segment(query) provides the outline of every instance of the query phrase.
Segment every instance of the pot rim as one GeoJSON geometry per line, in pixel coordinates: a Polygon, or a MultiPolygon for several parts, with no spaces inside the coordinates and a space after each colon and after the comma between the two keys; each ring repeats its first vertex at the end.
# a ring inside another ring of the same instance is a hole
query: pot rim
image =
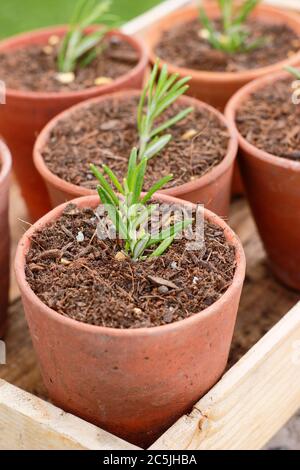
{"type": "MultiPolygon", "coordinates": [[[[46,164],[42,156],[42,152],[52,130],[62,120],[70,118],[72,114],[77,112],[78,110],[88,108],[95,104],[100,104],[105,101],[114,99],[119,100],[125,99],[131,96],[140,96],[142,90],[130,90],[126,91],[122,90],[110,94],[101,96],[84,101],[71,107],[57,115],[46,125],[37,138],[34,146],[33,155],[33,159],[37,170],[46,181],[61,191],[71,194],[75,197],[94,195],[96,190],[89,189],[66,181],[53,173],[46,164]]],[[[236,157],[238,148],[238,143],[235,128],[225,117],[222,113],[211,106],[197,99],[185,95],[178,98],[178,103],[186,103],[187,106],[192,106],[202,109],[206,109],[214,114],[223,123],[227,130],[229,135],[229,140],[226,154],[222,161],[208,172],[202,176],[197,177],[192,181],[160,191],[159,194],[165,194],[180,198],[182,194],[194,191],[209,184],[229,169],[236,157]]]]}
{"type": "Polygon", "coordinates": [[[236,114],[241,104],[247,101],[251,94],[267,85],[279,80],[286,78],[291,77],[290,73],[281,71],[257,79],[246,85],[236,92],[229,101],[225,109],[225,115],[234,127],[237,135],[240,147],[246,152],[252,155],[256,158],[282,168],[289,169],[300,172],[300,162],[295,161],[277,156],[260,149],[246,140],[241,134],[236,123],[236,114]]]}
{"type": "MultiPolygon", "coordinates": [[[[60,216],[64,209],[68,204],[73,203],[81,207],[98,207],[100,198],[96,195],[78,198],[66,203],[62,204],[51,211],[34,224],[30,228],[22,237],[18,245],[15,260],[15,271],[17,280],[23,297],[25,297],[38,308],[40,313],[46,315],[54,320],[59,324],[69,325],[71,327],[86,332],[125,337],[145,336],[176,331],[179,328],[187,326],[197,322],[200,314],[204,319],[215,314],[229,299],[233,297],[235,292],[239,292],[245,276],[246,262],[245,254],[241,243],[238,237],[223,219],[206,209],[204,209],[205,218],[224,229],[226,240],[235,247],[236,253],[236,269],[232,283],[221,297],[212,305],[188,318],[166,325],[157,326],[149,328],[125,329],[121,329],[92,325],[69,318],[62,315],[45,305],[37,296],[30,287],[25,276],[26,255],[30,246],[30,237],[38,230],[44,227],[51,221],[55,220],[60,216]]],[[[195,204],[172,197],[159,194],[153,200],[162,202],[179,203],[189,206],[195,206],[195,204]]]]}
{"type": "MultiPolygon", "coordinates": [[[[198,80],[213,80],[221,85],[225,82],[235,82],[237,79],[246,82],[250,81],[260,76],[280,70],[286,66],[294,66],[299,64],[300,60],[300,51],[293,54],[290,58],[262,67],[239,72],[218,72],[197,70],[176,66],[171,63],[160,58],[160,66],[167,65],[170,72],[182,75],[192,75],[193,79],[198,80]]],[[[300,36],[300,18],[298,21],[293,14],[268,5],[258,5],[252,14],[260,17],[260,13],[265,13],[270,14],[274,13],[284,21],[289,19],[292,22],[299,24],[299,28],[298,35],[300,36]]],[[[165,18],[159,21],[154,27],[158,28],[164,24],[166,18],[172,17],[176,23],[185,23],[187,19],[180,21],[182,14],[190,15],[190,19],[198,15],[198,9],[192,6],[182,9],[170,14],[165,18]]],[[[151,41],[150,37],[152,30],[147,34],[151,45],[149,49],[150,60],[152,64],[156,61],[158,57],[154,51],[163,31],[162,26],[157,40],[151,41]]],[[[205,5],[206,11],[213,16],[217,16],[219,9],[216,5],[205,5]]],[[[296,27],[289,26],[292,30],[296,31],[296,27]]],[[[168,30],[171,28],[166,28],[163,30],[168,30]]]]}
{"type": "MultiPolygon", "coordinates": [[[[114,88],[122,86],[123,82],[127,81],[144,70],[148,63],[148,50],[142,38],[128,35],[119,30],[112,30],[106,34],[109,36],[116,35],[122,38],[128,43],[130,43],[137,52],[139,57],[136,65],[126,73],[115,79],[109,84],[101,86],[95,86],[75,91],[65,92],[50,92],[34,91],[20,90],[7,87],[6,92],[7,98],[12,98],[38,100],[61,99],[75,99],[81,97],[87,99],[93,96],[101,90],[104,94],[110,93],[114,88]]],[[[61,35],[66,32],[68,25],[56,25],[48,27],[37,29],[27,32],[15,35],[9,38],[0,41],[0,53],[6,51],[9,47],[17,48],[19,44],[22,44],[23,40],[30,42],[30,38],[49,37],[52,35],[61,35]]],[[[97,25],[87,28],[87,32],[97,29],[97,25]]]]}
{"type": "Polygon", "coordinates": [[[11,154],[6,144],[2,139],[0,136],[0,160],[2,164],[2,167],[0,173],[0,186],[1,186],[3,182],[8,176],[11,170],[12,165],[12,161],[11,154]]]}

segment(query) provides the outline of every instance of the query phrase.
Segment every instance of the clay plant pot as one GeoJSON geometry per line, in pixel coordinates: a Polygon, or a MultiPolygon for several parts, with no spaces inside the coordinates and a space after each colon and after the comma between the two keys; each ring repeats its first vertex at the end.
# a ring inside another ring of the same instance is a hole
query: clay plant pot
{"type": "MultiPolygon", "coordinates": [[[[193,106],[195,108],[205,108],[216,115],[221,122],[227,127],[230,138],[227,153],[224,159],[208,173],[192,181],[179,186],[161,191],[164,194],[195,203],[199,202],[204,204],[208,209],[224,217],[228,216],[233,168],[238,146],[235,132],[233,128],[229,126],[222,114],[208,105],[190,97],[183,96],[177,101],[187,107],[193,106]]],[[[48,190],[51,202],[53,207],[76,197],[90,195],[96,193],[93,190],[72,184],[62,179],[49,170],[42,156],[45,146],[49,140],[53,128],[57,126],[61,120],[72,119],[72,114],[81,109],[87,108],[96,103],[100,107],[102,103],[109,99],[120,100],[141,95],[139,91],[132,91],[120,92],[90,100],[75,106],[63,112],[50,121],[42,131],[38,137],[34,149],[34,162],[37,170],[45,182],[48,190]]]]}
{"type": "MultiPolygon", "coordinates": [[[[240,146],[239,155],[239,162],[246,191],[258,229],[270,261],[271,267],[276,276],[285,284],[300,291],[300,253],[299,249],[300,233],[300,163],[273,155],[259,149],[251,144],[241,135],[236,127],[240,146]]],[[[234,126],[237,111],[242,104],[246,102],[250,95],[262,87],[288,76],[286,73],[277,73],[259,79],[244,87],[232,97],[226,108],[226,116],[234,126]]]]}
{"type": "Polygon", "coordinates": [[[11,167],[11,156],[8,149],[2,140],[0,140],[0,338],[2,338],[5,332],[6,322],[6,316],[8,303],[9,285],[9,276],[10,272],[9,268],[10,248],[10,238],[8,217],[9,201],[9,182],[11,167]]]}
{"type": "MultiPolygon", "coordinates": [[[[147,446],[184,413],[191,409],[192,405],[217,382],[225,369],[233,333],[245,272],[245,259],[243,249],[237,237],[221,218],[206,210],[205,217],[225,230],[225,235],[229,243],[235,247],[237,267],[232,284],[219,300],[201,312],[176,323],[152,328],[130,329],[117,329],[88,325],[68,318],[57,313],[43,304],[30,288],[25,276],[25,260],[31,241],[32,234],[58,218],[64,209],[66,203],[54,209],[29,229],[20,242],[17,252],[15,265],[17,277],[34,346],[38,356],[44,381],[51,398],[57,405],[129,441],[142,446],[147,446]]],[[[72,201],[78,206],[96,208],[100,202],[97,196],[89,196],[72,201]]],[[[161,195],[154,199],[161,202],[181,203],[176,199],[161,195]]]]}
{"type": "MultiPolygon", "coordinates": [[[[33,92],[10,89],[6,89],[6,105],[0,107],[0,132],[4,137],[10,147],[13,157],[14,169],[31,216],[35,220],[45,214],[51,208],[45,185],[33,165],[32,154],[34,142],[37,135],[50,119],[60,112],[79,102],[89,98],[113,92],[121,89],[138,88],[142,86],[144,73],[147,67],[148,59],[146,48],[140,40],[116,31],[108,34],[117,36],[131,44],[138,53],[139,57],[139,62],[130,72],[121,76],[110,84],[85,89],[80,91],[59,93],[39,92],[33,92]]],[[[46,44],[51,35],[63,36],[67,29],[64,25],[35,31],[20,35],[0,42],[0,52],[9,51],[13,54],[13,50],[34,44],[46,44]]]]}
{"type": "MultiPolygon", "coordinates": [[[[178,67],[171,64],[167,63],[170,73],[177,72],[181,77],[188,76],[192,76],[189,86],[188,94],[208,103],[221,110],[223,110],[230,97],[240,88],[249,82],[264,75],[281,70],[288,65],[295,65],[300,63],[300,51],[287,59],[272,65],[252,70],[232,73],[224,72],[199,71],[178,67]]],[[[172,13],[153,25],[148,32],[146,37],[150,50],[150,57],[153,64],[156,59],[155,49],[164,31],[168,30],[181,23],[185,23],[200,16],[198,8],[193,7],[189,7],[172,13]]],[[[268,23],[282,23],[287,25],[300,36],[300,17],[295,14],[285,12],[269,6],[261,5],[256,8],[252,14],[252,18],[258,18],[268,23]]],[[[220,13],[219,8],[215,5],[205,5],[206,11],[210,18],[218,18],[220,13]]],[[[166,62],[161,60],[160,67],[166,62]]]]}

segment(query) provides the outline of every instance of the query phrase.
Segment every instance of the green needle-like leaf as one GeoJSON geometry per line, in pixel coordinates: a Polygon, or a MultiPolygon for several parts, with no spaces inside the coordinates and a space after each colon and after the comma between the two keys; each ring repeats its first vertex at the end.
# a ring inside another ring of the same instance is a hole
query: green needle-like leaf
{"type": "Polygon", "coordinates": [[[136,168],[134,178],[134,185],[132,193],[132,204],[136,204],[140,201],[140,197],[143,185],[145,174],[145,173],[147,166],[147,160],[145,157],[139,164],[136,168]]]}
{"type": "Polygon", "coordinates": [[[105,207],[114,226],[118,234],[120,234],[122,239],[126,240],[128,236],[127,233],[127,229],[119,214],[118,210],[111,199],[109,195],[105,190],[105,189],[99,186],[97,189],[100,198],[105,207]]]}
{"type": "Polygon", "coordinates": [[[174,175],[167,175],[153,185],[147,193],[143,198],[141,202],[142,204],[146,204],[152,197],[152,196],[170,181],[172,180],[173,176],[174,175]]]}
{"type": "Polygon", "coordinates": [[[175,238],[174,236],[172,237],[167,238],[160,243],[160,244],[149,257],[149,258],[153,258],[161,256],[169,247],[173,242],[175,238]]]}
{"type": "Polygon", "coordinates": [[[159,126],[155,129],[152,131],[151,136],[152,138],[161,133],[167,129],[171,127],[178,122],[184,119],[188,115],[194,111],[194,107],[190,107],[180,112],[175,116],[159,126]]]}
{"type": "Polygon", "coordinates": [[[136,260],[142,255],[147,245],[150,236],[151,235],[147,234],[140,240],[138,240],[134,247],[133,252],[133,259],[136,260]]]}
{"type": "Polygon", "coordinates": [[[104,165],[103,164],[103,169],[110,179],[118,191],[123,195],[124,195],[124,190],[116,175],[115,174],[108,166],[104,165]]]}
{"type": "Polygon", "coordinates": [[[110,197],[115,205],[118,206],[119,204],[119,200],[118,198],[103,175],[100,172],[94,165],[91,165],[91,169],[94,175],[98,180],[100,182],[101,186],[107,193],[110,197]]]}
{"type": "Polygon", "coordinates": [[[150,143],[146,149],[144,154],[144,158],[149,160],[150,159],[154,156],[156,155],[168,144],[172,137],[170,134],[168,134],[154,140],[150,143]]]}
{"type": "Polygon", "coordinates": [[[188,219],[188,220],[175,223],[174,225],[161,230],[157,235],[158,236],[152,236],[150,239],[148,243],[148,247],[149,247],[167,238],[175,236],[179,233],[184,231],[188,226],[192,224],[193,220],[192,219],[188,219]]]}
{"type": "Polygon", "coordinates": [[[137,163],[137,149],[135,148],[133,148],[131,152],[131,153],[128,164],[127,179],[128,190],[133,191],[133,185],[135,182],[134,177],[135,179],[135,171],[137,163]]]}

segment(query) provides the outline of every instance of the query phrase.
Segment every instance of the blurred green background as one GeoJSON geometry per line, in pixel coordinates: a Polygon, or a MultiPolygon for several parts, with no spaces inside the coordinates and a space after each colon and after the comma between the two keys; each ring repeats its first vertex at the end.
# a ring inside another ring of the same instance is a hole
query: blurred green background
{"type": "MultiPolygon", "coordinates": [[[[67,22],[75,5],[76,0],[0,0],[0,38],[6,37],[21,32],[45,26],[56,24],[62,24],[67,22]]],[[[113,0],[112,12],[118,15],[124,22],[144,12],[154,6],[162,2],[162,0],[113,0]]]]}

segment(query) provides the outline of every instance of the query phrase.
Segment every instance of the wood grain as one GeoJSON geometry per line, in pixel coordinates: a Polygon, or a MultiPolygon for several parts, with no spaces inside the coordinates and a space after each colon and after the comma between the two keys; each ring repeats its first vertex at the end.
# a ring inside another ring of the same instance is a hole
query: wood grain
{"type": "Polygon", "coordinates": [[[0,449],[5,450],[106,450],[133,450],[138,448],[70,414],[66,413],[50,404],[11,385],[4,381],[0,380],[0,449]]]}

